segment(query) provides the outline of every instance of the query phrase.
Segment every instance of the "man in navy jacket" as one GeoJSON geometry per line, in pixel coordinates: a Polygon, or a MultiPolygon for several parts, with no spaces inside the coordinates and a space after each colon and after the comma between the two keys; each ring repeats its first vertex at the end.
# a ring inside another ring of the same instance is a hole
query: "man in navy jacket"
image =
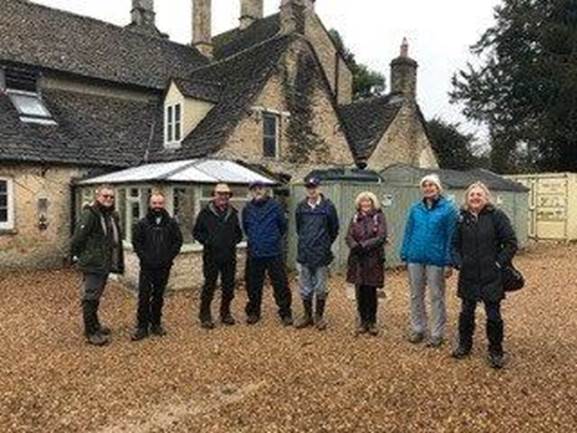
{"type": "Polygon", "coordinates": [[[249,186],[254,199],[246,205],[242,213],[242,225],[248,241],[247,265],[246,272],[246,284],[249,300],[246,307],[247,324],[255,324],[260,320],[263,288],[265,273],[269,276],[273,287],[275,300],[282,323],[286,326],[292,325],[291,294],[283,258],[282,240],[287,230],[287,222],[283,210],[279,204],[269,196],[267,187],[261,182],[254,182],[249,186]]]}

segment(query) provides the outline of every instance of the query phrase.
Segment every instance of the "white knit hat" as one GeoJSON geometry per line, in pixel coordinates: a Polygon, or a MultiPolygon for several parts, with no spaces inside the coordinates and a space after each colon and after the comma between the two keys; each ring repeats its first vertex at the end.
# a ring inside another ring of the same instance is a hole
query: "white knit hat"
{"type": "Polygon", "coordinates": [[[420,187],[422,187],[424,183],[428,182],[436,185],[439,191],[439,193],[443,193],[443,188],[439,176],[436,174],[428,174],[422,178],[419,184],[420,187]]]}

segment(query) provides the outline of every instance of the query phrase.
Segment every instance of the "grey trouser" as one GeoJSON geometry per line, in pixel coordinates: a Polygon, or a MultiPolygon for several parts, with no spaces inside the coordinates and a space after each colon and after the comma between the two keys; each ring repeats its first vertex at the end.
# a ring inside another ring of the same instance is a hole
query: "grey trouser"
{"type": "Polygon", "coordinates": [[[98,301],[102,297],[108,278],[108,274],[83,273],[83,283],[81,291],[81,295],[82,301],[98,301]]]}
{"type": "Polygon", "coordinates": [[[411,325],[413,332],[420,333],[427,333],[428,327],[428,323],[425,296],[426,298],[426,288],[429,288],[432,321],[430,337],[435,338],[444,338],[446,321],[445,286],[445,278],[444,274],[445,268],[437,266],[409,263],[408,267],[410,286],[410,295],[411,325]]]}
{"type": "Polygon", "coordinates": [[[327,284],[329,272],[328,266],[313,268],[301,264],[297,264],[297,269],[299,274],[300,292],[302,299],[308,300],[312,299],[315,294],[318,299],[325,299],[327,296],[327,284]]]}

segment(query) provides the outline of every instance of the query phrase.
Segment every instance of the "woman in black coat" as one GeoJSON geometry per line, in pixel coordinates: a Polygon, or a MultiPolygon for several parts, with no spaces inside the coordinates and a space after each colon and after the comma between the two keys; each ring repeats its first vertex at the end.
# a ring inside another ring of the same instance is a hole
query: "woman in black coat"
{"type": "Polygon", "coordinates": [[[489,344],[489,363],[494,368],[504,367],[503,336],[503,321],[501,315],[501,302],[505,297],[501,269],[510,264],[518,248],[516,236],[510,221],[504,212],[494,207],[489,189],[482,183],[478,182],[471,185],[466,191],[465,204],[460,214],[458,226],[453,239],[453,265],[460,270],[458,286],[458,295],[462,300],[462,308],[459,319],[459,345],[452,355],[459,360],[469,355],[472,347],[475,324],[475,311],[478,301],[484,303],[487,318],[486,331],[489,344]]]}

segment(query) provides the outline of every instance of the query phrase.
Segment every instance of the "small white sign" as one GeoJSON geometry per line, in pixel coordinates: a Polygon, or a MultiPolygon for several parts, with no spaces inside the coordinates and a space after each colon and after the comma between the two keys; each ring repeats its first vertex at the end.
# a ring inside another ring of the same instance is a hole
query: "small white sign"
{"type": "Polygon", "coordinates": [[[382,202],[382,206],[384,207],[388,207],[392,206],[393,202],[393,195],[391,194],[385,194],[383,197],[382,202]]]}

